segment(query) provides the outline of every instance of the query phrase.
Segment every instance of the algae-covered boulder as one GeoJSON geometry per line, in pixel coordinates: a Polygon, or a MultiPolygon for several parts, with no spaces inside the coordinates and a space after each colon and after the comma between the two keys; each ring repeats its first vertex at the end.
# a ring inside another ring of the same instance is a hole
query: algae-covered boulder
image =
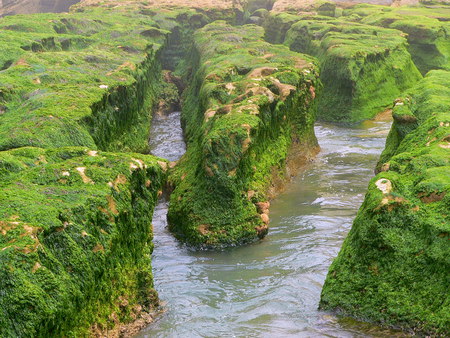
{"type": "Polygon", "coordinates": [[[317,56],[321,62],[321,77],[324,87],[324,94],[319,103],[318,118],[322,120],[340,122],[354,122],[371,118],[391,104],[392,100],[420,79],[421,75],[412,61],[407,49],[407,42],[403,33],[397,30],[387,29],[332,19],[328,19],[319,16],[298,21],[288,30],[284,43],[289,46],[292,50],[317,56]]]}
{"type": "Polygon", "coordinates": [[[131,151],[147,151],[151,109],[160,90],[161,71],[158,57],[168,33],[147,15],[138,12],[92,8],[83,9],[83,13],[47,14],[8,17],[0,20],[0,68],[0,337],[84,336],[112,329],[118,324],[134,321],[144,312],[153,311],[157,303],[151,271],[152,232],[151,227],[152,212],[166,177],[165,171],[166,163],[151,156],[131,153],[108,153],[99,150],[131,151]]]}
{"type": "Polygon", "coordinates": [[[0,152],[0,290],[0,337],[15,337],[86,336],[90,330],[107,330],[122,322],[128,322],[139,317],[142,311],[152,311],[157,303],[156,293],[153,288],[151,268],[152,235],[151,224],[152,211],[165,178],[165,173],[156,159],[149,155],[104,153],[78,147],[49,149],[27,147],[0,152]]]}
{"type": "Polygon", "coordinates": [[[425,75],[429,70],[436,69],[441,69],[450,70],[450,6],[425,6],[390,8],[384,8],[380,6],[362,5],[358,5],[353,8],[345,9],[344,14],[350,20],[356,20],[362,23],[367,24],[396,29],[406,33],[409,45],[408,49],[415,63],[421,72],[425,75]]]}
{"type": "Polygon", "coordinates": [[[2,109],[0,115],[0,151],[26,146],[44,147],[81,146],[112,151],[146,151],[151,113],[150,109],[156,101],[160,76],[160,66],[157,57],[167,32],[156,28],[157,24],[147,16],[133,12],[125,12],[102,9],[89,9],[81,13],[59,14],[38,14],[30,16],[15,16],[3,18],[0,22],[0,44],[2,51],[0,58],[0,105],[2,109]]]}
{"type": "Polygon", "coordinates": [[[176,188],[171,196],[168,218],[171,230],[180,238],[191,244],[210,246],[232,245],[253,241],[264,236],[267,232],[269,197],[275,190],[274,183],[283,181],[289,169],[285,160],[290,156],[300,162],[310,155],[317,146],[313,131],[315,100],[320,88],[316,66],[312,58],[289,51],[286,47],[271,45],[263,41],[263,29],[253,25],[233,27],[220,21],[206,26],[194,35],[195,54],[192,60],[193,68],[199,67],[185,98],[182,118],[188,143],[187,152],[173,172],[171,179],[176,188]]]}
{"type": "Polygon", "coordinates": [[[431,71],[405,98],[396,101],[394,109],[395,120],[379,167],[380,173],[370,182],[368,193],[338,256],[332,264],[323,288],[320,305],[321,309],[332,309],[353,316],[387,325],[398,326],[413,332],[445,336],[450,335],[450,301],[448,290],[450,283],[450,261],[449,257],[450,223],[450,73],[445,71],[431,71]]]}

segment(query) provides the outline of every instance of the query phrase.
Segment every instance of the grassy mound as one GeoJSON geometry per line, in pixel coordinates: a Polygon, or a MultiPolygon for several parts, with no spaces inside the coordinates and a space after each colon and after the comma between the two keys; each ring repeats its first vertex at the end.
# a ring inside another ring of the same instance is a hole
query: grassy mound
{"type": "Polygon", "coordinates": [[[210,246],[234,245],[254,240],[267,234],[269,198],[272,182],[285,180],[286,160],[290,151],[293,158],[306,158],[316,145],[313,129],[316,90],[320,89],[317,71],[313,59],[290,51],[285,47],[270,45],[262,40],[263,30],[259,27],[251,25],[234,28],[221,21],[205,26],[194,35],[195,49],[191,60],[193,69],[198,69],[187,92],[182,117],[188,143],[187,152],[175,169],[171,179],[175,187],[171,197],[168,217],[171,230],[180,238],[193,245],[210,246]]]}
{"type": "Polygon", "coordinates": [[[322,120],[340,122],[355,122],[371,118],[391,104],[392,100],[420,79],[421,75],[412,61],[407,49],[407,41],[399,30],[385,29],[318,16],[308,20],[303,19],[292,25],[286,34],[285,42],[292,50],[316,56],[321,62],[321,77],[324,87],[324,94],[319,103],[318,118],[322,120]]]}
{"type": "Polygon", "coordinates": [[[335,309],[350,315],[388,325],[399,326],[415,332],[446,336],[450,335],[450,301],[447,288],[450,284],[450,263],[448,253],[450,232],[450,73],[445,71],[432,71],[402,99],[396,101],[394,109],[394,122],[379,168],[380,172],[370,183],[368,193],[338,256],[331,266],[323,289],[320,305],[322,309],[335,309]]]}

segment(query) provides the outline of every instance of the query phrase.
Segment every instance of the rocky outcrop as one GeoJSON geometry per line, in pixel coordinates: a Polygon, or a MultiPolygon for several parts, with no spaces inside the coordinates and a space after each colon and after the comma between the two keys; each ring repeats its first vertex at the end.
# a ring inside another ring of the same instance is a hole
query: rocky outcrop
{"type": "Polygon", "coordinates": [[[283,13],[269,15],[265,20],[264,25],[267,40],[273,43],[284,43],[292,50],[316,56],[321,61],[321,79],[324,86],[324,94],[319,102],[318,118],[325,121],[344,122],[355,122],[374,117],[378,113],[390,105],[393,99],[420,79],[421,75],[412,61],[407,49],[407,42],[402,32],[397,30],[376,28],[372,26],[349,22],[342,20],[314,14],[295,15],[283,13]]]}
{"type": "Polygon", "coordinates": [[[399,30],[405,33],[408,41],[408,49],[415,63],[421,72],[425,74],[429,71],[435,69],[441,69],[450,70],[450,8],[444,5],[440,6],[436,5],[428,7],[419,7],[407,8],[403,7],[386,9],[375,6],[359,5],[349,9],[344,10],[343,14],[346,19],[366,24],[395,29],[399,30]]]}
{"type": "Polygon", "coordinates": [[[333,309],[345,314],[387,325],[396,326],[420,334],[446,336],[450,335],[450,306],[448,295],[450,268],[449,255],[450,209],[450,75],[447,71],[432,71],[407,95],[395,103],[394,112],[395,119],[378,169],[380,173],[371,181],[365,200],[359,212],[338,256],[332,264],[323,288],[320,305],[321,309],[333,309]]]}
{"type": "Polygon", "coordinates": [[[270,45],[262,40],[263,30],[255,25],[233,27],[219,21],[201,28],[194,36],[197,57],[191,61],[198,70],[193,78],[184,103],[182,118],[188,143],[187,152],[175,169],[170,179],[175,188],[171,196],[168,218],[171,230],[181,239],[193,245],[208,247],[216,247],[251,242],[266,235],[269,221],[267,200],[270,194],[271,184],[279,177],[284,177],[287,170],[286,160],[290,152],[304,158],[310,156],[317,146],[313,131],[315,98],[321,91],[314,59],[289,51],[286,47],[270,45]]]}
{"type": "Polygon", "coordinates": [[[156,28],[154,22],[146,15],[130,12],[86,10],[82,13],[43,15],[6,17],[1,20],[0,125],[0,298],[0,337],[31,336],[83,336],[107,330],[123,322],[129,322],[153,311],[158,304],[151,271],[152,232],[151,225],[152,211],[166,179],[165,161],[129,151],[146,151],[151,108],[159,91],[160,65],[157,57],[167,32],[156,28]]]}
{"type": "Polygon", "coordinates": [[[319,109],[318,118],[325,121],[346,122],[354,122],[371,118],[388,107],[394,99],[406,89],[415,84],[421,77],[408,52],[406,39],[400,31],[379,28],[375,29],[371,26],[345,22],[338,20],[312,17],[308,20],[301,20],[294,24],[286,34],[285,43],[293,50],[317,56],[321,62],[321,79],[324,85],[324,95],[319,103],[319,109]]]}

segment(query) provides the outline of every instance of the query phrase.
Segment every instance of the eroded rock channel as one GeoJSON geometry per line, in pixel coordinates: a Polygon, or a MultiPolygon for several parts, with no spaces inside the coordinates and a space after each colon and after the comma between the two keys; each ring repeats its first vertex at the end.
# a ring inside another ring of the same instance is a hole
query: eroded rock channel
{"type": "MultiPolygon", "coordinates": [[[[163,198],[156,207],[153,219],[155,246],[152,259],[156,290],[164,304],[165,312],[152,324],[135,337],[224,336],[316,336],[349,337],[360,335],[382,337],[403,336],[400,332],[345,318],[339,320],[330,313],[317,311],[321,290],[329,265],[338,252],[362,201],[375,165],[382,150],[391,123],[387,121],[369,121],[352,128],[326,124],[316,124],[315,131],[322,150],[315,160],[306,166],[302,172],[290,183],[285,191],[272,201],[270,233],[266,239],[253,245],[217,252],[195,251],[179,243],[168,230],[167,219],[168,201],[163,198]]],[[[168,136],[163,142],[158,134],[151,142],[153,155],[169,151],[170,160],[177,160],[184,152],[184,144],[180,142],[182,131],[176,119],[178,112],[165,117],[156,117],[151,130],[157,130],[168,136]],[[166,146],[172,141],[172,146],[166,146]]]]}
{"type": "Polygon", "coordinates": [[[147,324],[160,307],[154,281],[169,311],[151,327],[152,335],[241,335],[307,335],[398,334],[367,325],[338,320],[319,309],[420,334],[447,335],[449,324],[448,277],[450,123],[449,7],[438,2],[409,8],[310,2],[294,5],[280,14],[276,1],[199,1],[194,5],[168,1],[83,0],[68,13],[0,18],[2,52],[0,56],[0,336],[128,335],[147,324]],[[381,157],[375,165],[388,125],[379,121],[358,125],[382,111],[392,112],[394,121],[381,157]],[[316,120],[354,124],[350,127],[316,124],[316,120]],[[339,248],[361,201],[361,206],[340,251],[339,248]],[[373,166],[377,173],[363,197],[373,166]],[[150,264],[155,237],[154,274],[150,264]],[[155,236],[151,224],[155,206],[155,236]],[[317,135],[323,150],[313,162],[319,148],[317,135]],[[271,218],[272,235],[267,237],[271,218]],[[294,183],[287,183],[300,172],[294,183]]]}

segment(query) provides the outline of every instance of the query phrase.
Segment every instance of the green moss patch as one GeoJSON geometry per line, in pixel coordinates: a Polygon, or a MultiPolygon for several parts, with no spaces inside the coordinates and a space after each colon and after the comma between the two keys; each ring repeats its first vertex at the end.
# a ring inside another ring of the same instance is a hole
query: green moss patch
{"type": "Polygon", "coordinates": [[[446,336],[450,334],[450,304],[448,293],[450,282],[450,264],[448,253],[450,235],[450,73],[445,71],[432,71],[402,99],[396,101],[394,109],[394,122],[379,168],[380,172],[371,182],[364,202],[338,256],[331,266],[323,289],[320,306],[324,309],[336,309],[346,314],[392,326],[399,326],[414,332],[446,336]]]}
{"type": "Polygon", "coordinates": [[[425,74],[430,70],[435,69],[441,69],[450,70],[450,6],[443,5],[438,7],[426,6],[391,8],[387,9],[380,6],[362,5],[358,5],[353,8],[345,10],[344,13],[347,19],[358,21],[362,23],[401,30],[406,33],[409,45],[408,49],[415,63],[422,73],[425,74]]]}
{"type": "Polygon", "coordinates": [[[343,122],[354,122],[371,118],[391,104],[392,100],[420,79],[421,75],[412,61],[407,49],[407,43],[403,33],[397,30],[385,29],[354,23],[348,23],[341,20],[329,19],[320,16],[300,20],[291,26],[286,35],[285,43],[293,50],[317,56],[321,62],[321,79],[324,85],[324,94],[319,103],[318,118],[328,121],[343,122]]]}
{"type": "Polygon", "coordinates": [[[320,89],[315,62],[312,58],[289,51],[286,47],[270,45],[262,40],[263,30],[256,26],[233,27],[219,21],[206,26],[195,34],[195,50],[191,60],[193,69],[198,69],[186,94],[182,118],[188,143],[187,152],[175,169],[171,177],[175,189],[171,196],[168,218],[171,230],[180,238],[193,245],[213,247],[238,244],[253,241],[267,234],[268,213],[268,196],[273,177],[284,177],[286,158],[291,148],[306,150],[304,156],[317,145],[313,132],[315,97],[320,89]]]}
{"type": "Polygon", "coordinates": [[[157,24],[147,16],[135,13],[91,9],[82,13],[60,14],[44,14],[6,17],[0,20],[0,44],[8,50],[2,54],[0,77],[0,104],[3,108],[0,114],[0,151],[26,146],[44,147],[83,146],[105,150],[146,152],[151,109],[155,102],[158,89],[160,67],[157,55],[168,31],[156,29],[157,24]]]}
{"type": "Polygon", "coordinates": [[[78,147],[59,148],[47,150],[29,147],[0,152],[1,193],[0,198],[0,259],[1,271],[0,286],[2,293],[0,300],[0,335],[5,337],[20,336],[38,336],[87,335],[94,322],[99,329],[107,330],[120,322],[128,322],[136,318],[142,310],[151,311],[158,302],[153,287],[150,256],[152,249],[151,216],[160,190],[165,180],[165,174],[157,160],[151,156],[135,154],[122,155],[94,151],[78,147]]]}

